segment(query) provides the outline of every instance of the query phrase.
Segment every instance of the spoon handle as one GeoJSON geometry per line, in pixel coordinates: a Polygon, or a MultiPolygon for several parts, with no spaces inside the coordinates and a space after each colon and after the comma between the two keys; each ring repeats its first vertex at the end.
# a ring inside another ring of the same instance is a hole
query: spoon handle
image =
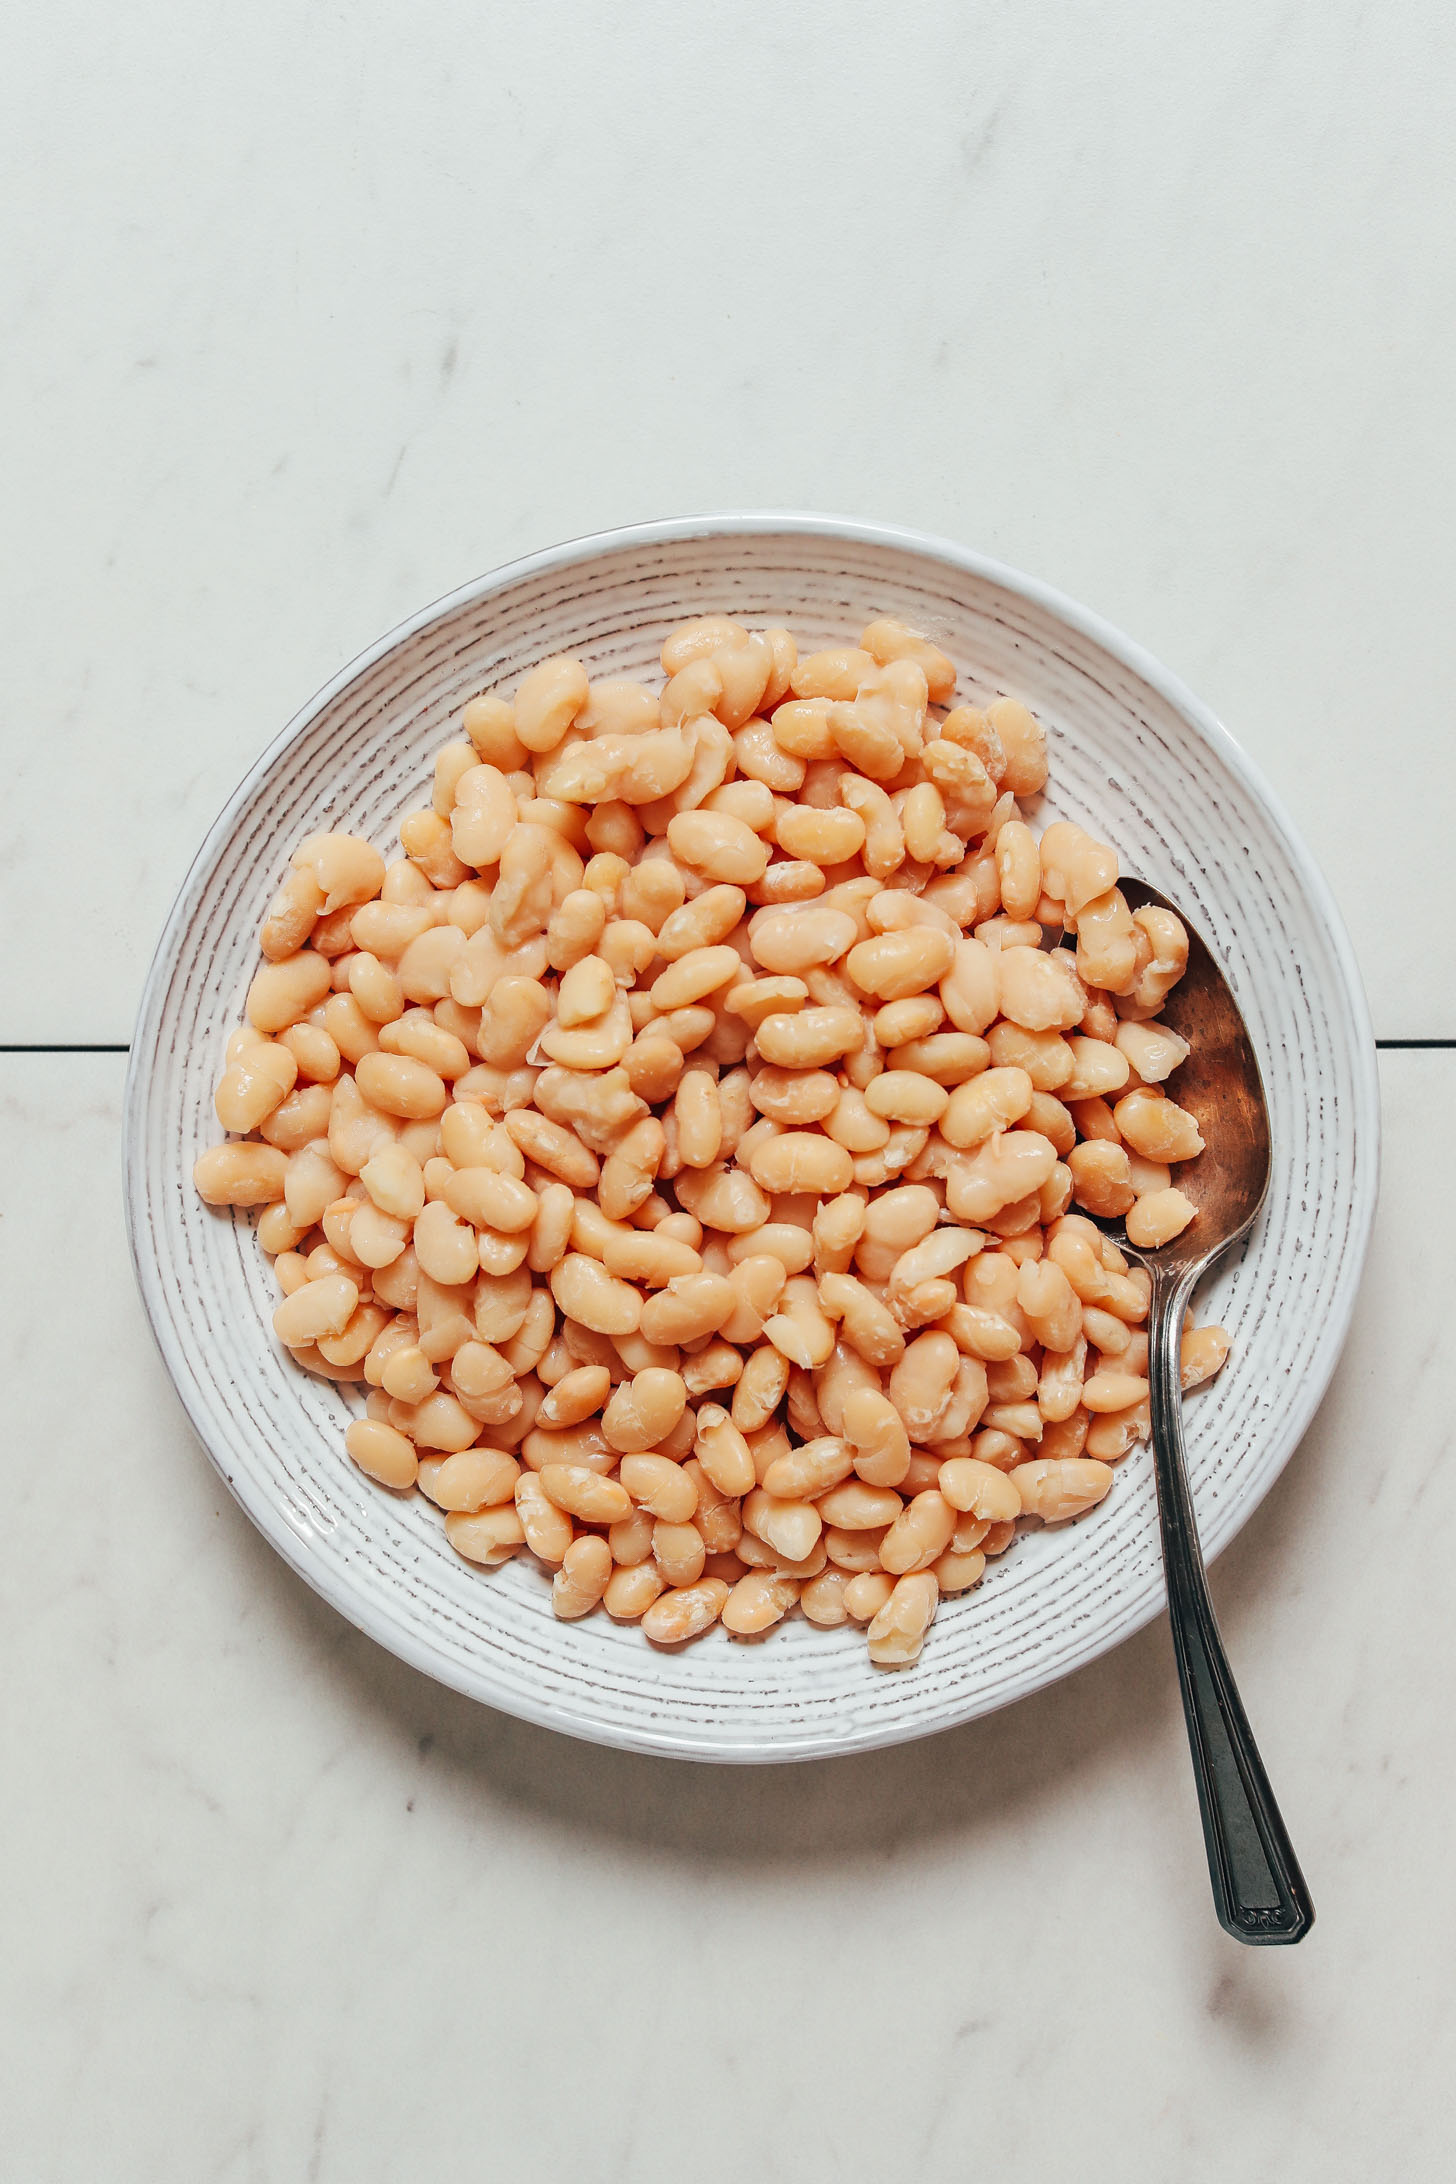
{"type": "Polygon", "coordinates": [[[1234,1684],[1211,1605],[1186,1467],[1181,1413],[1180,1338],[1186,1305],[1198,1267],[1179,1274],[1155,1275],[1149,1326],[1152,1435],[1170,1620],[1217,1915],[1226,1932],[1248,1944],[1295,1944],[1313,1924],[1314,1909],[1234,1684]]]}

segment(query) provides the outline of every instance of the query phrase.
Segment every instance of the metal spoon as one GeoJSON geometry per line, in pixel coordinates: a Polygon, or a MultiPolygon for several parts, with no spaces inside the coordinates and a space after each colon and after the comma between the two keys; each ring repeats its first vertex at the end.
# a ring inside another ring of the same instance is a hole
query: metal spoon
{"type": "Polygon", "coordinates": [[[1130,1257],[1145,1265],[1153,1279],[1148,1330],[1152,1436],[1170,1619],[1217,1915],[1224,1929],[1245,1944],[1287,1944],[1301,1941],[1315,1920],[1312,1904],[1229,1669],[1211,1604],[1185,1461],[1181,1411],[1180,1338],[1187,1304],[1196,1281],[1220,1255],[1247,1233],[1265,1200],[1271,1168],[1270,1125],[1257,1059],[1233,995],[1203,940],[1173,903],[1142,882],[1124,881],[1121,890],[1132,909],[1148,905],[1174,910],[1189,931],[1188,967],[1163,1012],[1163,1021],[1190,1042],[1191,1053],[1178,1072],[1174,1096],[1197,1118],[1209,1150],[1177,1169],[1176,1181],[1198,1208],[1197,1218],[1181,1235],[1156,1250],[1131,1247],[1120,1222],[1099,1223],[1130,1257]]]}

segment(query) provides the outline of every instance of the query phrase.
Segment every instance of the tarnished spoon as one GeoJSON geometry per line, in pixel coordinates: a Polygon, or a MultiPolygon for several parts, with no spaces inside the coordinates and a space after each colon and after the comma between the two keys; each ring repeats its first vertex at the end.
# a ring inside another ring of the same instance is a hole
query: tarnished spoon
{"type": "Polygon", "coordinates": [[[1188,970],[1170,995],[1162,1020],[1190,1043],[1191,1053],[1178,1072],[1172,1094],[1198,1120],[1207,1150],[1175,1170],[1175,1181],[1199,1210],[1184,1233],[1156,1250],[1131,1246],[1120,1221],[1098,1224],[1152,1276],[1148,1327],[1152,1439],[1170,1619],[1217,1915],[1225,1930],[1246,1944],[1286,1944],[1301,1941],[1315,1920],[1312,1903],[1230,1672],[1211,1603],[1186,1467],[1181,1411],[1180,1338],[1188,1300],[1198,1279],[1218,1257],[1247,1233],[1265,1200],[1271,1168],[1270,1124],[1257,1060],[1236,1002],[1206,945],[1177,906],[1142,882],[1124,881],[1121,890],[1132,909],[1150,905],[1175,911],[1189,931],[1188,970]]]}

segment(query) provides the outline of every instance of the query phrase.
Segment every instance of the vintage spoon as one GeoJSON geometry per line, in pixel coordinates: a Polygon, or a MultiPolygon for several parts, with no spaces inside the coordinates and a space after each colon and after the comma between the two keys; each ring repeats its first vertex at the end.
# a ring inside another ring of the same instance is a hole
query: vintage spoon
{"type": "Polygon", "coordinates": [[[1225,1930],[1247,1944],[1285,1944],[1299,1942],[1313,1925],[1314,1909],[1233,1681],[1211,1604],[1186,1467],[1181,1413],[1180,1339],[1187,1304],[1195,1283],[1214,1261],[1249,1230],[1265,1199],[1271,1168],[1270,1125],[1257,1059],[1233,995],[1205,943],[1176,906],[1143,882],[1124,881],[1121,890],[1132,909],[1150,905],[1174,910],[1189,929],[1187,972],[1171,994],[1162,1019],[1191,1043],[1191,1054],[1178,1072],[1172,1095],[1198,1119],[1208,1150],[1175,1170],[1175,1181],[1198,1208],[1197,1218],[1181,1235],[1156,1250],[1130,1246],[1120,1221],[1098,1224],[1152,1276],[1148,1326],[1152,1436],[1170,1619],[1217,1914],[1225,1930]]]}

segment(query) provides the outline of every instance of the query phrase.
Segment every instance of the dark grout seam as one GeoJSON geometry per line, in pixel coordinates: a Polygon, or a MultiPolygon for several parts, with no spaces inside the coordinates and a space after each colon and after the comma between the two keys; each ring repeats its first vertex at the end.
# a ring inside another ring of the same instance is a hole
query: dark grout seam
{"type": "MultiPolygon", "coordinates": [[[[130,1050],[129,1043],[25,1044],[0,1043],[0,1054],[127,1054],[130,1050]]],[[[1456,1037],[1445,1038],[1379,1038],[1374,1042],[1378,1051],[1456,1050],[1456,1037]]]]}

